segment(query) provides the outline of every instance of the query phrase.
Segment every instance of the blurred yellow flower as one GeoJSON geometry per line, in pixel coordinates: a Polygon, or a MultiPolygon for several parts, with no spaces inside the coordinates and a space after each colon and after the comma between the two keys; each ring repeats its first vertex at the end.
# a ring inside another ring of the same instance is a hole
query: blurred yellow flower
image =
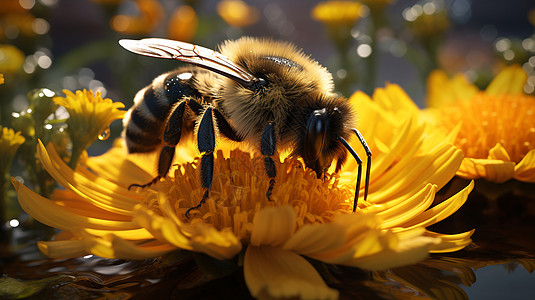
{"type": "Polygon", "coordinates": [[[462,177],[471,179],[482,178],[495,182],[503,182],[513,178],[524,182],[535,182],[535,97],[523,93],[523,89],[527,76],[520,66],[511,66],[499,73],[485,91],[481,91],[460,75],[450,80],[442,71],[436,71],[429,76],[428,83],[428,101],[430,108],[427,112],[427,117],[434,125],[447,131],[459,130],[454,143],[463,151],[465,158],[457,174],[462,177]]]}
{"type": "Polygon", "coordinates": [[[3,84],[4,83],[4,79],[3,74],[0,74],[0,84],[3,84]]]}
{"type": "Polygon", "coordinates": [[[198,24],[198,18],[194,10],[191,6],[186,5],[182,5],[175,10],[170,18],[168,25],[168,37],[174,40],[183,41],[191,41],[195,34],[198,24]]]}
{"type": "Polygon", "coordinates": [[[347,27],[352,27],[355,23],[355,22],[361,18],[364,11],[364,7],[361,3],[354,1],[326,1],[318,4],[314,7],[311,14],[313,19],[321,22],[330,27],[338,27],[342,26],[347,27]]]}
{"type": "Polygon", "coordinates": [[[441,6],[434,5],[431,12],[425,12],[421,4],[415,4],[404,16],[408,26],[415,35],[424,39],[433,37],[444,33],[451,25],[447,10],[441,6]]]}
{"type": "Polygon", "coordinates": [[[112,29],[120,33],[127,34],[135,34],[140,35],[147,34],[155,30],[157,26],[161,23],[165,16],[165,12],[161,4],[156,0],[136,0],[136,4],[139,10],[140,15],[136,16],[124,15],[117,15],[112,18],[110,22],[110,25],[112,29]]]}
{"type": "MultiPolygon", "coordinates": [[[[155,155],[127,154],[122,140],[117,140],[113,148],[103,155],[88,158],[87,165],[73,170],[64,163],[52,147],[37,146],[38,157],[47,171],[66,190],[56,190],[51,200],[43,198],[12,178],[22,208],[40,222],[63,230],[52,242],[39,242],[39,248],[47,255],[53,257],[78,257],[89,253],[108,258],[141,259],[155,257],[176,249],[181,249],[204,253],[216,259],[230,259],[242,252],[245,280],[253,297],[337,298],[338,292],[327,286],[319,275],[303,256],[329,263],[377,270],[415,263],[433,252],[455,251],[469,245],[472,231],[459,234],[441,234],[429,231],[425,228],[451,215],[465,202],[473,184],[438,205],[432,206],[435,193],[453,177],[462,160],[462,151],[447,143],[440,132],[427,133],[427,127],[415,121],[412,113],[396,118],[362,93],[357,93],[350,99],[362,114],[361,123],[374,154],[368,201],[359,203],[357,212],[351,213],[356,175],[354,162],[347,163],[338,174],[328,175],[327,180],[318,179],[312,170],[304,169],[300,160],[287,158],[277,164],[277,182],[270,203],[265,196],[269,181],[260,158],[221,143],[215,157],[214,179],[209,198],[201,208],[191,212],[191,220],[185,217],[186,209],[198,204],[204,192],[198,177],[199,162],[193,141],[189,140],[181,144],[175,157],[178,165],[160,182],[146,189],[134,191],[128,189],[129,184],[149,181],[153,178],[155,155]]],[[[350,142],[357,148],[357,139],[350,142]]]]}
{"type": "Polygon", "coordinates": [[[244,1],[238,0],[222,0],[217,5],[217,12],[226,23],[232,26],[239,27],[243,27],[248,26],[255,23],[259,20],[260,14],[256,7],[247,5],[244,1]]]}
{"type": "Polygon", "coordinates": [[[105,139],[109,134],[109,126],[112,121],[123,118],[126,111],[118,109],[124,108],[124,104],[120,102],[113,102],[110,98],[103,99],[100,91],[95,94],[90,90],[88,91],[84,89],[83,91],[79,90],[74,93],[65,89],[63,91],[67,97],[54,97],[53,100],[56,105],[60,105],[66,108],[69,113],[69,117],[66,121],[73,146],[73,157],[75,157],[72,167],[76,166],[75,162],[82,151],[83,151],[98,138],[105,139]]]}
{"type": "Polygon", "coordinates": [[[21,70],[25,59],[24,53],[16,47],[8,44],[0,44],[0,73],[7,74],[14,73],[21,70]]]}
{"type": "Polygon", "coordinates": [[[16,132],[10,128],[0,126],[0,176],[5,176],[6,172],[8,172],[11,165],[11,162],[16,152],[20,146],[25,142],[25,138],[21,134],[21,132],[16,132]]]}
{"type": "Polygon", "coordinates": [[[528,15],[528,19],[531,24],[535,27],[535,9],[533,9],[529,11],[528,15]]]}

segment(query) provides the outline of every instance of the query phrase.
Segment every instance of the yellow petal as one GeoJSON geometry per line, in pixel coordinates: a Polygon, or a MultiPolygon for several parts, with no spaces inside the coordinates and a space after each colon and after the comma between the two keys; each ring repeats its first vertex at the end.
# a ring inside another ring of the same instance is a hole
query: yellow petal
{"type": "Polygon", "coordinates": [[[198,223],[193,224],[196,233],[191,238],[191,244],[193,251],[201,252],[220,260],[232,258],[241,251],[242,245],[239,239],[227,228],[218,231],[212,224],[198,223]]]}
{"type": "Polygon", "coordinates": [[[444,107],[456,101],[469,99],[479,91],[477,87],[470,83],[464,75],[457,75],[450,79],[446,73],[442,70],[434,70],[429,76],[427,82],[427,89],[428,91],[426,99],[427,106],[435,108],[440,107],[444,107]]]}
{"type": "Polygon", "coordinates": [[[474,186],[474,182],[472,180],[469,185],[462,190],[457,193],[446,200],[435,206],[427,210],[404,224],[403,223],[403,227],[407,228],[426,227],[436,223],[444,219],[449,216],[455,212],[465,203],[469,193],[473,190],[474,186]]]}
{"type": "Polygon", "coordinates": [[[384,220],[381,224],[381,228],[392,228],[400,225],[418,216],[428,208],[433,202],[436,191],[436,186],[429,183],[426,187],[408,199],[404,200],[400,203],[395,203],[395,201],[384,203],[384,209],[379,212],[378,216],[384,220]],[[397,205],[389,205],[394,203],[397,205]]]}
{"type": "Polygon", "coordinates": [[[375,89],[373,96],[374,101],[386,111],[397,112],[409,111],[412,114],[418,114],[419,110],[418,106],[414,103],[404,90],[397,84],[387,84],[385,88],[379,88],[375,89]]]}
{"type": "Polygon", "coordinates": [[[334,223],[329,223],[325,224],[307,224],[302,227],[284,244],[283,249],[292,251],[299,254],[308,255],[329,250],[340,247],[344,244],[345,236],[345,228],[334,223]]]}
{"type": "Polygon", "coordinates": [[[166,243],[162,243],[157,241],[153,241],[148,243],[143,243],[138,245],[120,238],[112,234],[111,234],[102,238],[96,238],[92,239],[90,245],[91,245],[90,250],[92,254],[102,257],[109,258],[116,258],[138,260],[157,257],[176,249],[175,247],[166,243]]]}
{"type": "Polygon", "coordinates": [[[141,206],[138,206],[135,213],[134,212],[133,220],[142,227],[147,229],[155,238],[161,241],[165,241],[179,248],[187,250],[192,250],[192,246],[191,246],[188,238],[183,235],[172,220],[159,215],[154,211],[141,206]]]}
{"type": "Polygon", "coordinates": [[[443,234],[427,231],[425,235],[427,236],[436,237],[440,238],[441,242],[440,243],[431,245],[430,250],[431,253],[441,253],[452,252],[460,250],[464,248],[469,245],[472,241],[470,237],[471,237],[476,230],[472,230],[467,232],[456,234],[443,234]]]}
{"type": "Polygon", "coordinates": [[[51,258],[72,258],[84,256],[90,253],[88,249],[87,250],[83,241],[78,239],[79,240],[54,241],[47,242],[41,241],[37,244],[40,251],[47,256],[51,258]]]}
{"type": "Polygon", "coordinates": [[[266,245],[273,246],[281,246],[293,235],[296,229],[297,223],[296,213],[293,207],[287,205],[280,207],[267,207],[257,212],[253,220],[253,227],[251,233],[250,243],[254,246],[266,245]]]}
{"type": "Polygon", "coordinates": [[[328,287],[317,272],[304,258],[293,252],[271,247],[255,247],[250,245],[246,251],[244,261],[244,275],[246,283],[253,297],[258,298],[288,298],[311,299],[338,299],[338,291],[328,287]]]}
{"type": "Polygon", "coordinates": [[[81,168],[76,172],[66,165],[64,161],[59,156],[52,146],[49,153],[40,141],[37,147],[37,154],[44,167],[53,178],[61,185],[66,188],[71,190],[87,201],[103,209],[122,214],[131,214],[134,206],[144,200],[137,193],[130,191],[125,187],[119,186],[81,168]]]}
{"type": "Polygon", "coordinates": [[[26,212],[40,222],[59,229],[73,231],[88,228],[104,230],[126,230],[139,228],[139,226],[133,222],[129,221],[120,221],[101,219],[82,216],[71,212],[67,209],[35,193],[13,178],[12,183],[17,191],[19,203],[26,212]]]}
{"type": "Polygon", "coordinates": [[[489,150],[489,151],[488,159],[494,160],[511,161],[511,159],[505,148],[499,143],[497,143],[493,148],[489,150]]]}
{"type": "Polygon", "coordinates": [[[366,257],[360,257],[354,261],[351,265],[368,270],[383,270],[416,263],[422,260],[428,256],[431,245],[438,243],[441,239],[423,236],[409,236],[411,237],[401,239],[391,247],[387,248],[380,252],[366,257]]]}
{"type": "Polygon", "coordinates": [[[489,159],[483,159],[465,158],[462,163],[457,173],[460,177],[468,179],[473,179],[484,178],[489,181],[500,183],[504,182],[514,177],[515,163],[510,161],[495,160],[489,159]]]}
{"type": "Polygon", "coordinates": [[[486,93],[490,95],[502,95],[506,94],[515,95],[519,94],[523,92],[523,88],[527,79],[527,75],[520,65],[513,65],[506,68],[499,73],[493,80],[486,89],[486,93]]]}
{"type": "Polygon", "coordinates": [[[515,167],[514,171],[515,173],[514,178],[521,181],[528,182],[535,182],[535,149],[528,152],[525,156],[515,167]]]}
{"type": "Polygon", "coordinates": [[[150,181],[154,178],[153,173],[156,166],[157,156],[157,152],[151,155],[132,155],[128,156],[126,148],[123,139],[116,139],[112,148],[102,155],[89,157],[87,161],[87,165],[93,172],[106,179],[120,185],[127,187],[133,183],[145,183],[150,181]],[[139,167],[141,165],[145,166],[145,168],[139,167]]]}

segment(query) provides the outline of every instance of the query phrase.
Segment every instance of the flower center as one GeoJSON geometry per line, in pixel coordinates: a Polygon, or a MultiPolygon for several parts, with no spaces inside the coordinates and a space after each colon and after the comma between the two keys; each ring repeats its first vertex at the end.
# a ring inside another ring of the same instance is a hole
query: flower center
{"type": "Polygon", "coordinates": [[[499,142],[505,148],[512,161],[518,163],[531,150],[535,148],[535,125],[534,121],[535,107],[535,97],[523,95],[489,95],[480,92],[468,101],[459,101],[457,106],[452,106],[442,109],[442,125],[450,130],[461,120],[462,127],[455,142],[463,151],[465,157],[486,159],[490,150],[499,142]]]}
{"type": "Polygon", "coordinates": [[[239,150],[232,150],[229,158],[225,158],[221,150],[216,153],[214,161],[214,176],[209,198],[199,209],[190,211],[190,219],[185,218],[185,212],[189,208],[197,205],[202,198],[204,191],[201,185],[199,175],[200,160],[180,165],[175,171],[174,178],[169,176],[156,187],[158,191],[166,193],[169,200],[176,209],[176,213],[184,222],[197,221],[201,220],[214,225],[217,229],[228,228],[233,228],[235,232],[243,237],[244,227],[251,223],[256,212],[267,206],[291,205],[296,209],[298,226],[308,223],[321,223],[330,222],[337,213],[350,213],[352,209],[352,197],[353,191],[348,188],[338,186],[339,179],[338,175],[326,175],[326,179],[318,179],[315,172],[310,169],[304,169],[300,160],[287,158],[284,162],[276,162],[277,170],[276,182],[270,202],[266,196],[269,185],[269,179],[265,170],[263,157],[255,157],[251,158],[250,154],[239,150]]]}

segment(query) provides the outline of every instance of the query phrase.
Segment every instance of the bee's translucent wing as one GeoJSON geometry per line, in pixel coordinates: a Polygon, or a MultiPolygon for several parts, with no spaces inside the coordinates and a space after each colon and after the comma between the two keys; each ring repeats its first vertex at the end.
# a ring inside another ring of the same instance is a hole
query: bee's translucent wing
{"type": "Polygon", "coordinates": [[[188,43],[166,39],[154,38],[145,38],[147,39],[135,40],[122,39],[118,43],[126,49],[132,52],[143,55],[160,58],[174,59],[196,65],[208,69],[224,76],[228,77],[248,86],[258,81],[256,77],[234,63],[228,58],[220,53],[210,49],[188,43]]]}

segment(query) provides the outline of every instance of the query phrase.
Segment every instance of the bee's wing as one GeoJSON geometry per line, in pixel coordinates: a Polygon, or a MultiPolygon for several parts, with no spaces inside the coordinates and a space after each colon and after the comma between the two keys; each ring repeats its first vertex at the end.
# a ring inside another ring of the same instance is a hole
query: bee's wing
{"type": "Polygon", "coordinates": [[[145,38],[147,39],[135,40],[122,39],[118,43],[126,49],[132,52],[143,55],[160,58],[174,59],[196,65],[210,70],[235,80],[246,85],[250,85],[259,80],[256,77],[234,63],[228,58],[220,53],[210,49],[188,43],[166,39],[154,38],[145,38]]]}

